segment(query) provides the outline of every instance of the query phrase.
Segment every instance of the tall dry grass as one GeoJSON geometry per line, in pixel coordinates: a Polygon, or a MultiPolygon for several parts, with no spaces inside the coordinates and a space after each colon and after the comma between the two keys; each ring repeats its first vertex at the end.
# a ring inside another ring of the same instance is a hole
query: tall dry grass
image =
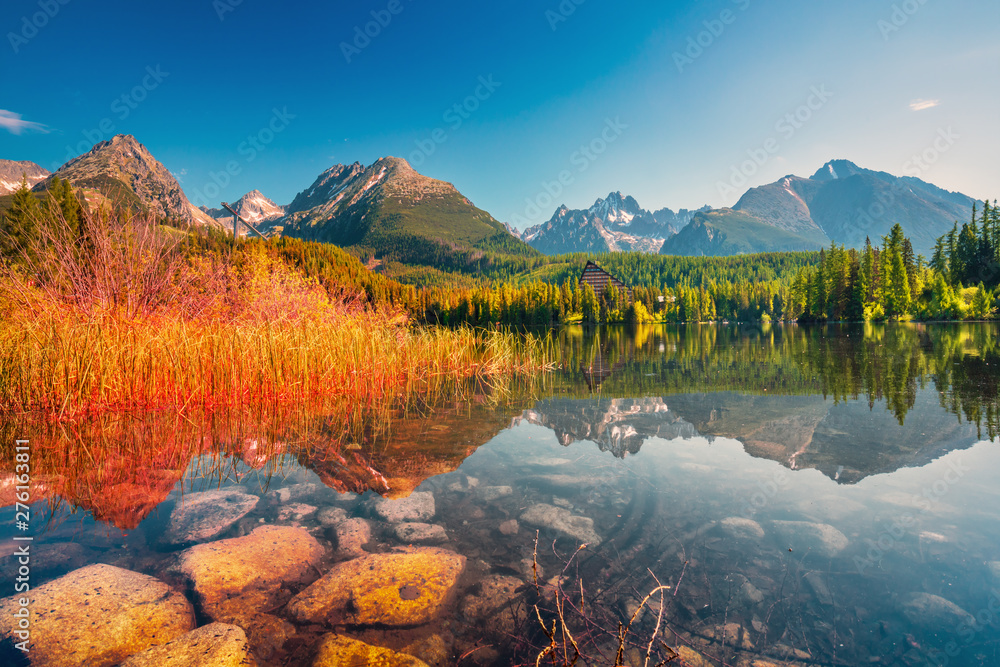
{"type": "Polygon", "coordinates": [[[3,264],[0,303],[0,410],[7,412],[43,411],[59,419],[104,410],[235,406],[249,403],[302,401],[318,396],[341,395],[365,402],[381,401],[398,393],[424,390],[451,379],[470,377],[492,378],[535,371],[546,364],[544,344],[509,333],[412,327],[400,313],[365,306],[360,298],[330,298],[322,288],[279,261],[268,258],[259,246],[243,246],[238,255],[185,252],[186,233],[159,226],[147,217],[105,211],[83,216],[79,229],[71,229],[57,212],[51,211],[38,220],[38,232],[31,246],[3,264]]]}

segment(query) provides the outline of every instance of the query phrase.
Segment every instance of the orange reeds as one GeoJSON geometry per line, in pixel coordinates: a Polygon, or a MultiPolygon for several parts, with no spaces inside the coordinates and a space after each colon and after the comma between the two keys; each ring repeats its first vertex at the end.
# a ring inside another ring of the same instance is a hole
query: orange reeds
{"type": "Polygon", "coordinates": [[[399,312],[360,307],[358,298],[330,297],[322,287],[258,248],[243,249],[236,262],[232,255],[184,253],[181,231],[158,228],[150,219],[103,213],[84,217],[82,231],[65,229],[59,216],[40,222],[34,246],[5,266],[0,303],[0,412],[41,411],[56,419],[109,410],[183,409],[302,401],[333,394],[369,403],[465,377],[499,378],[538,370],[546,365],[546,343],[504,332],[411,327],[399,312]]]}

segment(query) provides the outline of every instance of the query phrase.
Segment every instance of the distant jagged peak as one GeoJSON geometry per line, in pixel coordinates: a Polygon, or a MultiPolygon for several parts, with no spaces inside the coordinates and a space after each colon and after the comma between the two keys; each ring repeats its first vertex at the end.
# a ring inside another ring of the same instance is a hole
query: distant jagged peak
{"type": "Polygon", "coordinates": [[[591,214],[596,215],[606,222],[616,222],[622,224],[628,224],[637,216],[646,213],[632,196],[623,196],[620,191],[611,192],[605,199],[598,199],[589,210],[591,214]]]}
{"type": "Polygon", "coordinates": [[[12,193],[19,189],[23,178],[29,189],[49,176],[50,172],[33,162],[27,161],[0,160],[0,195],[12,193]]]}

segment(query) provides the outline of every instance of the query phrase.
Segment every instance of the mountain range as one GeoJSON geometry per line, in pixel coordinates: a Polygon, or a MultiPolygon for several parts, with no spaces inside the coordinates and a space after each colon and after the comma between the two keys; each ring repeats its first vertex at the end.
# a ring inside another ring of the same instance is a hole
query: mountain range
{"type": "MultiPolygon", "coordinates": [[[[419,174],[402,158],[384,157],[371,164],[333,165],[283,207],[254,189],[233,204],[241,216],[267,235],[282,235],[352,247],[356,253],[405,266],[421,265],[436,270],[475,272],[492,255],[524,256],[629,251],[664,254],[717,256],[778,251],[815,250],[832,242],[860,248],[868,237],[876,244],[896,222],[902,224],[916,251],[929,256],[933,242],[956,222],[968,220],[975,200],[965,194],[949,192],[911,176],[899,177],[862,168],[847,160],[830,161],[809,178],[790,175],[775,182],[749,189],[732,208],[671,211],[668,207],[653,211],[642,208],[634,198],[615,191],[586,209],[557,208],[550,220],[519,232],[473,204],[451,184],[419,174]]],[[[232,228],[231,214],[223,208],[193,207],[173,175],[131,135],[118,135],[60,167],[53,175],[32,162],[0,161],[0,196],[17,188],[23,173],[36,192],[44,191],[53,177],[69,180],[84,191],[91,202],[112,201],[190,224],[232,228]]]]}
{"type": "MultiPolygon", "coordinates": [[[[521,239],[544,254],[562,254],[572,252],[589,252],[596,253],[626,251],[657,253],[666,239],[677,234],[678,230],[688,224],[697,211],[682,210],[676,213],[667,208],[652,212],[641,208],[635,199],[614,191],[604,199],[599,199],[587,210],[572,210],[564,206],[559,207],[548,222],[528,228],[520,235],[521,239]]],[[[698,211],[710,210],[708,205],[698,211]]]]}
{"type": "Polygon", "coordinates": [[[27,161],[0,160],[0,196],[12,193],[18,189],[23,179],[25,179],[29,188],[48,177],[50,172],[33,162],[27,161]]]}
{"type": "Polygon", "coordinates": [[[949,230],[955,221],[968,221],[975,199],[963,194],[947,191],[914,177],[897,177],[887,173],[868,170],[846,160],[829,161],[810,178],[788,175],[773,183],[749,189],[732,208],[683,210],[674,215],[668,208],[651,213],[640,208],[634,199],[615,192],[585,211],[560,207],[548,222],[526,229],[520,237],[541,252],[550,255],[577,252],[634,251],[672,255],[723,256],[763,252],[816,250],[833,242],[860,249],[868,238],[875,244],[897,223],[902,224],[917,253],[929,255],[936,239],[949,230]]]}

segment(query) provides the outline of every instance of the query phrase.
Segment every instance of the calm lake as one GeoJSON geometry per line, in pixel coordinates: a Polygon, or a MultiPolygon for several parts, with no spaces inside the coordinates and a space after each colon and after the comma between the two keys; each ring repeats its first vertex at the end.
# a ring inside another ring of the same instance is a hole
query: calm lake
{"type": "MultiPolygon", "coordinates": [[[[878,326],[717,325],[561,330],[553,339],[559,367],[547,374],[498,385],[482,380],[381,406],[329,404],[278,409],[262,406],[224,413],[124,415],[54,426],[29,422],[5,425],[5,443],[27,431],[33,447],[32,587],[97,562],[157,577],[193,602],[199,626],[219,619],[244,627],[261,664],[312,665],[320,638],[330,631],[417,656],[431,665],[533,665],[550,640],[542,630],[562,616],[587,665],[615,665],[619,631],[658,582],[671,588],[653,597],[631,625],[624,644],[623,664],[656,664],[679,651],[675,665],[1000,665],[1000,342],[996,325],[906,325],[878,326]],[[388,553],[422,554],[434,576],[397,582],[398,600],[385,602],[361,591],[345,563],[372,563],[368,571],[391,571],[388,553]],[[233,567],[234,584],[199,579],[194,553],[217,578],[233,567]],[[355,596],[338,603],[312,603],[338,586],[355,596]],[[233,545],[215,560],[197,544],[233,545]],[[254,536],[269,535],[271,551],[254,545],[254,536]]],[[[13,591],[14,477],[0,479],[3,591],[13,591]]],[[[0,655],[20,659],[7,645],[0,655]]]]}

